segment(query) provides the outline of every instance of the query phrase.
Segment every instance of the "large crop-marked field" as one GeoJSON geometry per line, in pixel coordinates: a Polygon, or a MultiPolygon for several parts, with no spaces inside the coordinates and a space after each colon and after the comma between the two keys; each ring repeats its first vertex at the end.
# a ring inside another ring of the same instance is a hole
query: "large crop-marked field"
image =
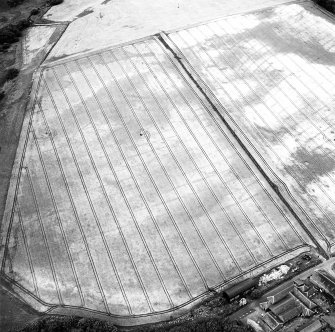
{"type": "Polygon", "coordinates": [[[287,254],[308,250],[306,244],[310,242],[303,230],[206,102],[197,94],[195,86],[183,76],[182,70],[159,41],[153,38],[129,45],[56,63],[44,68],[37,79],[35,101],[26,122],[22,137],[2,231],[2,273],[46,304],[89,309],[118,316],[151,315],[170,311],[198,299],[211,287],[223,285],[240,277],[247,276],[258,268],[275,264],[287,254]]]}
{"type": "Polygon", "coordinates": [[[192,72],[196,72],[214,100],[218,101],[224,106],[221,110],[253,154],[281,188],[284,194],[288,188],[290,193],[289,200],[293,196],[296,201],[295,209],[323,246],[333,251],[335,242],[335,202],[334,197],[335,153],[334,109],[335,93],[335,33],[334,16],[323,12],[310,2],[279,6],[254,13],[231,17],[169,34],[171,46],[177,51],[185,56],[185,62],[192,72]]]}

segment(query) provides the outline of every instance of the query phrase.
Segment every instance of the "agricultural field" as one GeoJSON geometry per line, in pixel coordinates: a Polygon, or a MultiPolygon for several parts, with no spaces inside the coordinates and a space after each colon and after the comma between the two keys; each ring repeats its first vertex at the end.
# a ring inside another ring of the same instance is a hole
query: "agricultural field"
{"type": "Polygon", "coordinates": [[[35,76],[30,112],[24,123],[9,193],[2,232],[2,274],[19,288],[24,298],[32,298],[51,313],[98,314],[112,316],[118,324],[135,324],[164,319],[198,302],[213,289],[218,289],[261,272],[302,252],[310,250],[311,241],[299,223],[237,142],[170,52],[157,37],[152,38],[44,65],[35,76]]]}
{"type": "MultiPolygon", "coordinates": [[[[10,162],[3,163],[0,180],[10,182],[3,220],[0,225],[0,246],[1,282],[14,292],[28,305],[40,312],[106,319],[117,325],[129,326],[166,320],[182,315],[213,293],[269,270],[304,253],[311,252],[318,262],[335,251],[334,158],[335,131],[334,126],[335,38],[334,17],[309,1],[299,1],[282,4],[285,0],[247,1],[233,9],[213,0],[206,7],[203,0],[195,1],[190,9],[187,1],[166,0],[166,14],[161,12],[161,0],[142,9],[142,1],[117,2],[92,0],[74,0],[49,9],[40,23],[26,29],[21,41],[22,55],[20,59],[21,72],[11,91],[23,93],[21,109],[14,102],[1,113],[0,129],[6,128],[6,143],[0,146],[2,160],[12,161],[18,143],[12,175],[10,162]],[[28,103],[29,83],[21,83],[24,74],[28,81],[36,68],[28,103]],[[246,13],[246,8],[257,9],[246,13]]],[[[2,186],[1,203],[8,187],[2,186]]]]}
{"type": "Polygon", "coordinates": [[[334,252],[335,238],[335,227],[334,220],[335,212],[334,189],[335,163],[334,99],[335,65],[334,61],[335,43],[334,16],[311,2],[296,2],[242,15],[234,16],[166,34],[166,41],[207,93],[215,105],[260,166],[270,177],[321,245],[330,252],[334,252]]]}

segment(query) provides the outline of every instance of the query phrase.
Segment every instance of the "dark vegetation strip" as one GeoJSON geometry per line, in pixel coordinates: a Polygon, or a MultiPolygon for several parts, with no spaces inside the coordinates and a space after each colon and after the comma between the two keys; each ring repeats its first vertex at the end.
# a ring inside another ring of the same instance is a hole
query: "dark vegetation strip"
{"type": "Polygon", "coordinates": [[[31,25],[30,18],[29,16],[28,18],[19,20],[19,21],[14,24],[9,24],[1,29],[0,30],[0,51],[4,51],[8,49],[10,45],[15,43],[19,41],[19,39],[22,35],[22,31],[31,25]]]}
{"type": "MultiPolygon", "coordinates": [[[[9,7],[15,7],[23,3],[28,0],[7,0],[7,3],[9,7]]],[[[65,0],[48,0],[47,3],[50,6],[54,6],[62,3],[65,0]]]]}
{"type": "Polygon", "coordinates": [[[330,12],[335,14],[335,0],[314,0],[316,3],[330,12]]]}
{"type": "MultiPolygon", "coordinates": [[[[19,39],[22,35],[22,31],[30,26],[33,22],[31,17],[39,14],[40,10],[37,8],[33,8],[27,18],[21,19],[15,23],[11,23],[7,25],[0,29],[0,51],[6,50],[10,45],[19,41],[19,39]]],[[[25,0],[7,0],[7,4],[11,7],[17,6],[23,3],[25,0]]],[[[57,5],[63,2],[63,0],[47,0],[45,5],[50,7],[57,5]]]]}
{"type": "Polygon", "coordinates": [[[152,325],[130,328],[119,328],[106,321],[89,318],[83,318],[71,316],[70,317],[58,316],[46,316],[34,322],[19,330],[15,330],[18,332],[74,332],[116,332],[120,331],[139,332],[251,332],[255,331],[251,327],[246,325],[239,321],[233,321],[225,317],[219,316],[208,318],[200,318],[181,323],[177,322],[174,324],[158,326],[152,325]]]}
{"type": "MultiPolygon", "coordinates": [[[[8,51],[12,45],[18,42],[22,36],[22,31],[34,24],[34,17],[36,17],[39,13],[42,17],[43,13],[40,8],[34,8],[29,11],[31,12],[21,16],[25,17],[18,20],[14,20],[10,23],[0,28],[0,53],[4,53],[8,51]]],[[[19,69],[12,67],[0,74],[0,88],[6,82],[14,80],[19,74],[19,69]]],[[[6,0],[8,7],[12,8],[20,5],[30,0],[6,0]]],[[[63,2],[65,0],[46,0],[43,6],[49,7],[57,5],[63,2]]],[[[0,101],[3,99],[8,91],[8,85],[7,88],[0,89],[0,101]]],[[[0,56],[0,61],[2,59],[0,56]]]]}

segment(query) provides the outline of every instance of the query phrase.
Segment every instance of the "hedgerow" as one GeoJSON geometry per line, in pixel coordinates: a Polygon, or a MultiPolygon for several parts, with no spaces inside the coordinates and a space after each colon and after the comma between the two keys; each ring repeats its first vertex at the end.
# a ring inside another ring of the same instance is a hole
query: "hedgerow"
{"type": "MultiPolygon", "coordinates": [[[[117,332],[118,330],[115,326],[105,321],[90,318],[68,317],[47,316],[36,321],[20,330],[20,332],[71,332],[74,328],[76,332],[117,332]]],[[[245,325],[239,321],[232,321],[227,318],[219,317],[213,317],[211,318],[200,318],[185,322],[173,324],[168,326],[157,327],[148,325],[149,326],[139,327],[133,330],[133,332],[253,332],[254,330],[250,327],[245,325]]]]}
{"type": "Polygon", "coordinates": [[[316,3],[323,7],[327,10],[333,13],[335,13],[335,0],[315,0],[316,3]]]}
{"type": "Polygon", "coordinates": [[[18,76],[19,72],[20,71],[16,68],[11,68],[7,70],[6,75],[5,77],[6,81],[12,80],[18,76]]]}
{"type": "Polygon", "coordinates": [[[15,7],[23,3],[25,1],[23,0],[7,0],[7,2],[8,6],[13,7],[15,7]]]}
{"type": "Polygon", "coordinates": [[[22,35],[22,31],[30,25],[30,21],[27,19],[23,19],[14,24],[10,24],[6,26],[0,30],[0,44],[9,43],[7,44],[12,44],[18,41],[20,36],[22,35]]]}
{"type": "Polygon", "coordinates": [[[58,5],[62,3],[63,3],[64,0],[49,0],[48,3],[51,7],[52,6],[58,5]]]}

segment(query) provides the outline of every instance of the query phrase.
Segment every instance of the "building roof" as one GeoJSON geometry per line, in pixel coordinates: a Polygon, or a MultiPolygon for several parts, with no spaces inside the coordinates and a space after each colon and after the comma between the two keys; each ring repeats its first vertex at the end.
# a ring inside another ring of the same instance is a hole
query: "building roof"
{"type": "Polygon", "coordinates": [[[316,292],[316,290],[314,286],[313,286],[308,289],[309,290],[303,291],[303,293],[304,295],[308,297],[309,297],[313,296],[316,292]]]}
{"type": "Polygon", "coordinates": [[[268,326],[267,324],[263,319],[264,317],[260,319],[256,322],[260,325],[264,332],[272,332],[273,330],[270,326],[269,328],[269,324],[268,326]]]}
{"type": "Polygon", "coordinates": [[[260,278],[250,278],[252,279],[247,279],[227,289],[223,292],[223,295],[230,300],[241,294],[250,289],[258,285],[259,279],[260,278]]]}
{"type": "Polygon", "coordinates": [[[284,312],[277,316],[280,318],[283,323],[285,323],[296,317],[302,312],[302,308],[300,306],[296,306],[291,309],[288,309],[288,310],[284,312]]]}
{"type": "Polygon", "coordinates": [[[278,302],[288,295],[290,291],[292,291],[294,287],[293,283],[294,282],[290,283],[275,293],[267,297],[268,301],[272,304],[274,304],[278,302]]]}
{"type": "Polygon", "coordinates": [[[335,279],[331,276],[325,271],[318,271],[312,275],[311,280],[314,283],[319,287],[323,289],[328,293],[333,296],[335,296],[335,279]]]}
{"type": "Polygon", "coordinates": [[[268,300],[266,299],[268,298],[262,298],[260,301],[259,305],[261,309],[266,310],[269,308],[270,304],[268,300]]]}
{"type": "Polygon", "coordinates": [[[311,309],[316,307],[316,304],[310,299],[302,292],[297,288],[295,288],[293,294],[305,305],[309,308],[311,309]]]}
{"type": "Polygon", "coordinates": [[[322,319],[327,323],[335,330],[335,315],[333,314],[329,314],[331,315],[323,316],[322,319]]]}
{"type": "Polygon", "coordinates": [[[262,319],[273,331],[277,329],[282,325],[281,321],[277,318],[271,313],[266,313],[262,319]]]}
{"type": "Polygon", "coordinates": [[[301,285],[296,287],[303,292],[305,292],[309,290],[309,286],[305,284],[301,285]]]}
{"type": "Polygon", "coordinates": [[[289,295],[290,296],[288,296],[284,298],[280,301],[275,304],[270,306],[269,309],[277,316],[286,311],[296,306],[296,305],[295,301],[293,297],[289,295]]]}
{"type": "Polygon", "coordinates": [[[313,322],[303,328],[304,329],[298,330],[301,332],[317,332],[322,330],[322,322],[321,324],[320,320],[317,320],[313,322]]]}
{"type": "Polygon", "coordinates": [[[298,286],[298,287],[304,285],[305,283],[302,279],[298,278],[299,279],[294,280],[294,284],[298,286]]]}
{"type": "Polygon", "coordinates": [[[331,295],[335,295],[335,281],[330,275],[320,271],[319,273],[321,280],[325,285],[326,286],[328,291],[331,295]]]}
{"type": "Polygon", "coordinates": [[[311,309],[306,306],[303,305],[302,308],[302,313],[301,315],[305,317],[309,317],[313,315],[315,312],[311,309]]]}

